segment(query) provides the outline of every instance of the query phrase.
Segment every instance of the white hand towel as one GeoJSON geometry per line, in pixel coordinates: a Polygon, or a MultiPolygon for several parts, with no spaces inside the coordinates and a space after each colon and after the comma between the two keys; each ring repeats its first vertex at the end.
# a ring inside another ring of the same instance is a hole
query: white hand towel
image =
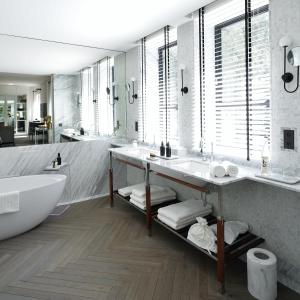
{"type": "Polygon", "coordinates": [[[158,219],[167,225],[176,230],[182,229],[183,228],[195,222],[196,218],[194,218],[191,220],[179,223],[177,223],[159,214],[157,216],[158,219]]]}
{"type": "MultiPolygon", "coordinates": [[[[162,192],[167,189],[167,188],[155,185],[150,185],[150,191],[153,196],[162,192]]],[[[135,196],[140,197],[145,197],[146,193],[145,190],[145,186],[141,187],[134,188],[132,192],[135,196]]]]}
{"type": "MultiPolygon", "coordinates": [[[[224,227],[224,239],[227,244],[232,244],[240,234],[246,233],[249,229],[249,227],[246,223],[238,221],[226,221],[224,227]]],[[[215,224],[210,226],[214,232],[216,235],[217,233],[217,224],[215,224]]]]}
{"type": "Polygon", "coordinates": [[[17,191],[11,191],[13,192],[1,193],[0,194],[0,214],[10,213],[17,212],[20,210],[19,203],[19,192],[17,191]]]}
{"type": "Polygon", "coordinates": [[[136,201],[132,199],[129,200],[130,202],[131,203],[139,208],[143,210],[146,210],[146,205],[136,201]]]}
{"type": "MultiPolygon", "coordinates": [[[[171,196],[171,199],[175,199],[176,197],[176,193],[172,190],[170,188],[166,188],[164,191],[157,193],[159,192],[152,194],[151,192],[151,201],[163,199],[167,197],[169,199],[171,196]]],[[[146,201],[146,196],[137,196],[134,192],[133,194],[132,192],[131,197],[134,197],[136,201],[140,201],[141,203],[146,201]]]]}
{"type": "Polygon", "coordinates": [[[138,188],[144,188],[145,190],[145,183],[139,183],[141,184],[137,184],[122,188],[119,189],[118,192],[121,196],[126,197],[130,196],[133,190],[133,189],[138,188]]]}
{"type": "Polygon", "coordinates": [[[219,163],[214,161],[210,163],[210,174],[212,177],[216,177],[220,178],[225,176],[226,174],[226,172],[224,166],[219,163]]]}
{"type": "Polygon", "coordinates": [[[213,251],[211,252],[216,252],[216,245],[215,240],[216,242],[216,237],[213,231],[207,224],[207,223],[206,219],[199,217],[197,219],[198,223],[195,224],[190,227],[187,238],[188,239],[198,246],[202,248],[207,250],[208,252],[213,251]]]}
{"type": "MultiPolygon", "coordinates": [[[[165,202],[166,201],[172,200],[176,198],[176,195],[172,194],[166,194],[162,196],[157,198],[151,198],[151,204],[154,205],[165,202]]],[[[146,200],[144,196],[144,198],[136,197],[136,196],[132,194],[130,197],[130,199],[134,199],[133,200],[142,204],[146,204],[146,200]]]]}
{"type": "Polygon", "coordinates": [[[176,223],[182,221],[184,221],[191,218],[191,217],[195,218],[198,216],[204,216],[209,214],[212,210],[212,205],[208,204],[204,207],[202,200],[191,199],[189,200],[183,201],[179,203],[173,204],[159,209],[158,212],[161,215],[170,219],[176,223]]]}
{"type": "Polygon", "coordinates": [[[228,161],[224,161],[222,164],[225,169],[226,173],[226,175],[233,177],[236,177],[237,176],[239,171],[238,166],[228,161]]]}

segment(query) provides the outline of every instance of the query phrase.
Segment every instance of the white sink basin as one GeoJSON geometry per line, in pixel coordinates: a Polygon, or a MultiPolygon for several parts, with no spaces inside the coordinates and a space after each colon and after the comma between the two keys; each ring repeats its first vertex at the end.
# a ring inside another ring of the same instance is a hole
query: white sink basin
{"type": "Polygon", "coordinates": [[[209,172],[209,167],[208,163],[198,161],[190,160],[188,161],[180,162],[172,164],[172,167],[176,168],[179,170],[186,171],[192,173],[201,173],[201,174],[209,172]]]}
{"type": "Polygon", "coordinates": [[[151,151],[151,150],[144,148],[134,148],[130,149],[126,149],[126,152],[130,155],[138,156],[149,155],[149,154],[151,151]]]}

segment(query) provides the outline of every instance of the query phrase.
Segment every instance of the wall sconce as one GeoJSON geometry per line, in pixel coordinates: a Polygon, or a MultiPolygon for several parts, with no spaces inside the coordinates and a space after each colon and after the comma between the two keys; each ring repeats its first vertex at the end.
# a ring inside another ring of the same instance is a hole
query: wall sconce
{"type": "MultiPolygon", "coordinates": [[[[133,76],[131,79],[132,85],[132,93],[131,97],[132,99],[131,101],[129,96],[129,104],[133,104],[134,102],[138,97],[138,96],[135,92],[135,84],[136,80],[133,76]]],[[[130,88],[130,86],[128,83],[128,87],[130,88]]]]}
{"type": "Polygon", "coordinates": [[[188,93],[188,87],[184,86],[184,81],[183,74],[185,69],[185,65],[181,64],[183,65],[180,65],[181,77],[182,87],[181,89],[182,97],[183,95],[188,93]]]}
{"type": "Polygon", "coordinates": [[[299,86],[299,81],[300,51],[300,47],[296,47],[292,49],[287,53],[287,49],[291,44],[291,40],[289,37],[285,36],[285,37],[281,38],[279,42],[280,47],[284,47],[284,73],[281,77],[284,83],[284,90],[289,93],[293,93],[296,92],[299,86]],[[297,67],[297,84],[295,89],[293,90],[289,90],[286,88],[286,84],[292,82],[294,78],[293,74],[289,72],[287,72],[286,67],[286,59],[292,65],[296,67],[297,67]]]}
{"type": "Polygon", "coordinates": [[[117,95],[117,85],[118,87],[117,82],[113,82],[112,86],[113,100],[115,101],[119,101],[119,97],[117,95]]]}

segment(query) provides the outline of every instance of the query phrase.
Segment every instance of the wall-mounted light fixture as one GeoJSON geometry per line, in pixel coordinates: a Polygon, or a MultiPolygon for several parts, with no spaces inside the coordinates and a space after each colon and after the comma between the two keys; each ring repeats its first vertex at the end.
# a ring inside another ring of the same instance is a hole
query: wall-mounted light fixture
{"type": "Polygon", "coordinates": [[[182,97],[183,95],[188,93],[188,87],[184,86],[184,79],[183,74],[185,69],[185,65],[181,64],[180,67],[181,75],[181,79],[182,85],[181,89],[182,97]]]}
{"type": "MultiPolygon", "coordinates": [[[[132,88],[132,94],[130,98],[129,96],[129,104],[133,104],[134,102],[138,97],[137,93],[135,91],[136,85],[135,87],[136,81],[137,80],[133,77],[131,78],[132,88]],[[131,101],[130,99],[131,97],[131,101]]],[[[130,84],[128,84],[128,88],[130,89],[130,84]]]]}
{"type": "Polygon", "coordinates": [[[119,101],[118,92],[117,94],[118,90],[117,88],[118,86],[117,82],[113,82],[112,87],[113,98],[114,102],[117,101],[119,101]]]}
{"type": "Polygon", "coordinates": [[[300,47],[298,47],[292,48],[287,54],[287,49],[291,44],[291,40],[289,37],[285,36],[286,37],[281,38],[278,45],[284,49],[284,73],[281,77],[284,83],[284,90],[289,93],[293,93],[296,92],[299,86],[299,81],[300,51],[300,47]],[[297,67],[297,84],[295,89],[293,90],[289,90],[287,89],[286,84],[292,82],[294,78],[293,74],[289,72],[287,72],[286,61],[287,60],[292,65],[296,67],[297,67]]]}

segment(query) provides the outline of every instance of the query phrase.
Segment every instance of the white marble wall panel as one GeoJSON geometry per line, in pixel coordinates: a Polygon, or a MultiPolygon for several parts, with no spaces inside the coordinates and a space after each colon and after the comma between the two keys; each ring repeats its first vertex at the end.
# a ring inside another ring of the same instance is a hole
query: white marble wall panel
{"type": "MultiPolygon", "coordinates": [[[[51,164],[51,161],[57,157],[57,153],[61,153],[62,160],[70,165],[70,177],[68,167],[66,167],[60,171],[69,177],[67,183],[66,190],[60,202],[73,202],[100,195],[104,195],[108,193],[108,153],[107,149],[111,146],[109,142],[103,141],[91,141],[89,142],[76,142],[56,144],[20,147],[12,148],[4,148],[0,149],[0,177],[13,176],[20,176],[38,174],[42,174],[45,167],[51,164]]],[[[119,165],[115,169],[115,186],[124,185],[124,180],[126,180],[125,168],[119,165]]]]}

